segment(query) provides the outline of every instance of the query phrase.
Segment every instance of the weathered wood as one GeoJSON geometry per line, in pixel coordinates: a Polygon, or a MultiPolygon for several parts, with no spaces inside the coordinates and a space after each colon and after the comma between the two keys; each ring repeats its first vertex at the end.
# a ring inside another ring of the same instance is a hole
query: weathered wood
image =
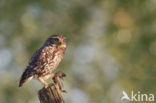
{"type": "Polygon", "coordinates": [[[62,94],[62,92],[67,93],[67,92],[68,91],[64,90],[63,85],[61,81],[66,75],[67,74],[62,73],[64,72],[59,71],[55,73],[53,78],[52,79],[54,83],[55,84],[49,84],[49,86],[47,88],[43,87],[40,91],[39,89],[38,95],[40,102],[41,103],[65,103],[63,99],[61,92],[62,94]]]}
{"type": "Polygon", "coordinates": [[[65,103],[62,96],[61,92],[58,85],[56,84],[51,84],[47,87],[49,88],[45,88],[43,87],[40,91],[39,89],[38,95],[40,102],[41,103],[65,103]]]}

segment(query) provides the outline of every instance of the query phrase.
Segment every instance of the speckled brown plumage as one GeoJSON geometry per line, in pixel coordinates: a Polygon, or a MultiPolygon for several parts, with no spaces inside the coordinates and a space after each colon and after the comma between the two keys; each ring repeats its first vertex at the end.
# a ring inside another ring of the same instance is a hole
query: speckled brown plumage
{"type": "Polygon", "coordinates": [[[64,53],[66,49],[66,45],[65,38],[63,35],[57,34],[59,35],[53,35],[48,38],[41,48],[34,53],[30,60],[28,65],[22,75],[21,78],[19,85],[20,88],[26,81],[32,80],[30,79],[35,78],[37,79],[46,86],[48,85],[44,80],[48,79],[49,78],[53,77],[53,74],[51,74],[54,69],[56,69],[60,62],[63,58],[64,53]]]}

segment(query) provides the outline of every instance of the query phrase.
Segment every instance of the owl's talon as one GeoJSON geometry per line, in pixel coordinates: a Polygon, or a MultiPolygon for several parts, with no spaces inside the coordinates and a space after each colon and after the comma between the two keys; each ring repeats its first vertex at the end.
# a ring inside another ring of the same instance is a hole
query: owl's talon
{"type": "Polygon", "coordinates": [[[46,88],[48,88],[49,85],[47,84],[43,86],[46,88]]]}
{"type": "Polygon", "coordinates": [[[59,71],[55,73],[53,78],[58,77],[62,79],[67,76],[66,75],[66,74],[61,71],[59,71]]]}
{"type": "Polygon", "coordinates": [[[67,91],[65,90],[60,90],[64,93],[67,93],[67,91]]]}

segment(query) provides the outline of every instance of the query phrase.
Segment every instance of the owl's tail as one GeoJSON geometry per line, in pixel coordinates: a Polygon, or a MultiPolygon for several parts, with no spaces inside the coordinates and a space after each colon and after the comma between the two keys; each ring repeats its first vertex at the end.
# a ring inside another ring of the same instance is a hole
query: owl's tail
{"type": "Polygon", "coordinates": [[[27,69],[26,69],[23,73],[22,75],[18,86],[21,87],[25,82],[30,81],[33,77],[32,73],[27,69]]]}

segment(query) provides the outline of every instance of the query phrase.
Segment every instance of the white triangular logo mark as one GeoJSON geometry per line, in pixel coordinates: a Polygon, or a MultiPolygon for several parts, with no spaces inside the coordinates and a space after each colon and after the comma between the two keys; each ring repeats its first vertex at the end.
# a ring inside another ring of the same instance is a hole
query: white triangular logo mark
{"type": "Polygon", "coordinates": [[[123,93],[123,98],[122,96],[121,101],[123,101],[123,99],[126,99],[130,101],[130,99],[125,91],[121,92],[123,93]]]}

